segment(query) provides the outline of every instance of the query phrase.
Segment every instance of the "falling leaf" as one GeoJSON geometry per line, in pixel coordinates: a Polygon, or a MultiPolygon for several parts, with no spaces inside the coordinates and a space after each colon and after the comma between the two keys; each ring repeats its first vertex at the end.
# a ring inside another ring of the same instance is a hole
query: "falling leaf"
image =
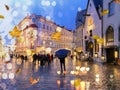
{"type": "Polygon", "coordinates": [[[39,77],[35,79],[32,77],[31,76],[29,80],[32,85],[38,83],[39,79],[39,77]]]}
{"type": "Polygon", "coordinates": [[[21,68],[19,68],[16,70],[16,74],[19,74],[21,72],[21,68]]]}
{"type": "Polygon", "coordinates": [[[8,5],[5,5],[6,10],[9,10],[10,9],[8,5]]]}
{"type": "Polygon", "coordinates": [[[60,41],[60,38],[62,34],[60,33],[62,32],[54,32],[52,35],[52,39],[55,40],[60,41]]]}
{"type": "Polygon", "coordinates": [[[103,16],[107,14],[108,14],[109,10],[106,9],[102,11],[101,14],[103,16]]]}
{"type": "Polygon", "coordinates": [[[22,31],[17,28],[17,26],[15,26],[12,31],[9,32],[9,34],[13,37],[19,37],[20,36],[22,31]]]}
{"type": "Polygon", "coordinates": [[[103,40],[105,39],[101,38],[96,41],[100,44],[101,44],[105,41],[103,40]]]}
{"type": "Polygon", "coordinates": [[[0,15],[0,19],[4,19],[4,16],[2,15],[0,15]]]}
{"type": "Polygon", "coordinates": [[[13,39],[15,36],[13,31],[11,31],[9,32],[10,36],[12,36],[13,39]]]}
{"type": "Polygon", "coordinates": [[[93,38],[94,39],[98,39],[100,37],[98,35],[94,35],[93,38]]]}

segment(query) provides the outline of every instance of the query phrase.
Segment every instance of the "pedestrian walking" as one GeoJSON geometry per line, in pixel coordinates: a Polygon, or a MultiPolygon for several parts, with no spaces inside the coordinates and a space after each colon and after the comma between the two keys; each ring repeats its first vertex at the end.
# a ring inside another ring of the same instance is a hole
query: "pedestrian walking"
{"type": "Polygon", "coordinates": [[[59,57],[60,61],[61,73],[62,73],[66,72],[65,59],[66,58],[60,58],[59,57]],[[63,70],[64,68],[64,72],[63,70]]]}

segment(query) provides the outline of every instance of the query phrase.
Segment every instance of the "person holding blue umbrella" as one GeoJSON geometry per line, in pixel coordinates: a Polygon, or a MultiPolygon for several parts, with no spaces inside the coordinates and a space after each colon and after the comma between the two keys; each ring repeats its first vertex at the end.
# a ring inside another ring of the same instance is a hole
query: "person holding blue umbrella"
{"type": "Polygon", "coordinates": [[[61,73],[61,74],[65,73],[63,71],[63,68],[65,72],[66,71],[65,60],[65,59],[69,54],[70,56],[70,50],[65,49],[61,49],[57,51],[56,50],[55,56],[59,58],[60,60],[61,73]]]}

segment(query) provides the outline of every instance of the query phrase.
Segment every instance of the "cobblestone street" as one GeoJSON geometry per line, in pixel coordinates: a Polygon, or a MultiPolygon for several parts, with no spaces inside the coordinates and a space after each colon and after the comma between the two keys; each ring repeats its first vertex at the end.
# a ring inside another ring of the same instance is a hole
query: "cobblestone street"
{"type": "Polygon", "coordinates": [[[49,67],[48,65],[42,67],[38,64],[34,65],[30,61],[24,62],[20,65],[16,60],[13,60],[12,63],[13,67],[12,70],[9,70],[5,69],[6,66],[4,65],[1,69],[2,73],[1,74],[6,72],[7,73],[11,72],[15,73],[15,78],[10,80],[11,79],[3,79],[1,76],[0,85],[0,90],[120,90],[120,66],[116,65],[108,64],[103,64],[95,62],[94,63],[90,62],[92,63],[85,62],[87,61],[82,62],[79,60],[66,60],[66,67],[67,71],[65,75],[63,75],[59,74],[60,68],[59,60],[54,60],[49,67]],[[30,78],[32,78],[36,79],[37,82],[36,83],[32,83],[30,82],[30,78]],[[90,70],[87,70],[87,69],[84,71],[85,68],[88,68],[89,66],[90,70]],[[4,69],[3,71],[2,69],[4,67],[4,69]],[[75,71],[74,72],[74,73],[71,72],[75,71]],[[82,68],[84,69],[79,69],[82,68]],[[16,71],[17,69],[17,73],[16,71]],[[19,71],[20,70],[22,71],[19,71]]]}

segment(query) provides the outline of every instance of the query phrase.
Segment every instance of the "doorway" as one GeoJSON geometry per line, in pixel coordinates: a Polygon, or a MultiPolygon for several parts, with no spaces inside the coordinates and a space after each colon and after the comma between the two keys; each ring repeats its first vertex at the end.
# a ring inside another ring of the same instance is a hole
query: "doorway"
{"type": "Polygon", "coordinates": [[[107,48],[106,51],[106,55],[107,63],[113,63],[115,59],[114,56],[114,48],[107,48]]]}

